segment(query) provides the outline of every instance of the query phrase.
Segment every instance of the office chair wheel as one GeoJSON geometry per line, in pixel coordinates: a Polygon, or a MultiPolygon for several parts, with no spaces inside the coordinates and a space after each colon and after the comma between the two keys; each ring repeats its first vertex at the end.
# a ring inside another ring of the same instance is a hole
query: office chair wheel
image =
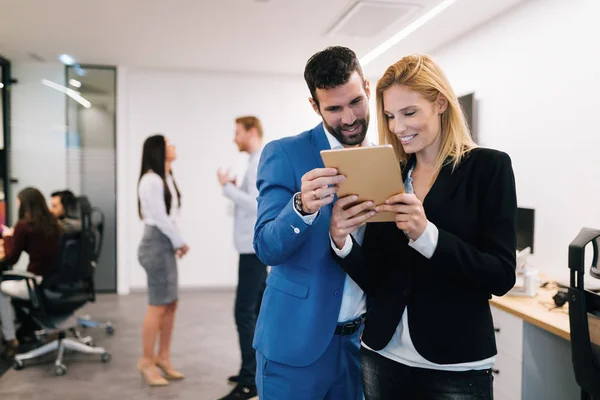
{"type": "Polygon", "coordinates": [[[114,328],[110,325],[106,327],[106,331],[107,335],[111,336],[114,335],[114,328]]]}
{"type": "Polygon", "coordinates": [[[65,365],[61,364],[55,366],[55,371],[54,371],[56,376],[62,376],[66,374],[67,372],[67,368],[65,365]]]}
{"type": "Polygon", "coordinates": [[[110,353],[106,352],[101,354],[101,360],[103,363],[107,363],[111,361],[111,357],[110,353]]]}
{"type": "Polygon", "coordinates": [[[23,361],[15,359],[13,363],[13,368],[16,370],[20,370],[24,369],[24,365],[23,361]]]}

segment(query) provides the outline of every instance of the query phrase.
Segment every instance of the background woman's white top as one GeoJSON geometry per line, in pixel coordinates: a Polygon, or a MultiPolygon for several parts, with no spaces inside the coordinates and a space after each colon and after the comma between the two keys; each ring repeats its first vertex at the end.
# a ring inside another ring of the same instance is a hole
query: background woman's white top
{"type": "Polygon", "coordinates": [[[172,177],[167,175],[166,180],[167,186],[170,191],[172,199],[170,213],[167,213],[164,197],[164,185],[160,176],[152,171],[144,174],[139,183],[138,190],[141,206],[141,213],[145,224],[149,226],[155,226],[164,234],[169,238],[172,244],[175,249],[181,248],[184,244],[177,226],[177,222],[179,211],[179,202],[172,177]]]}

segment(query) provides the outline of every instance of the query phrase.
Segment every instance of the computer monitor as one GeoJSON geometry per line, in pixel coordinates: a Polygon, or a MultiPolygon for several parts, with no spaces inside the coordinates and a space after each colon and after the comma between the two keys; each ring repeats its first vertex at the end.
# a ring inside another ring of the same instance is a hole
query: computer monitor
{"type": "Polygon", "coordinates": [[[478,144],[478,139],[476,123],[476,101],[474,93],[468,93],[458,98],[460,104],[464,112],[466,121],[469,127],[471,134],[473,140],[478,144]]]}
{"type": "Polygon", "coordinates": [[[534,233],[535,211],[534,209],[526,208],[521,208],[519,207],[517,211],[517,250],[522,250],[528,247],[530,247],[532,255],[534,252],[534,233]]]}

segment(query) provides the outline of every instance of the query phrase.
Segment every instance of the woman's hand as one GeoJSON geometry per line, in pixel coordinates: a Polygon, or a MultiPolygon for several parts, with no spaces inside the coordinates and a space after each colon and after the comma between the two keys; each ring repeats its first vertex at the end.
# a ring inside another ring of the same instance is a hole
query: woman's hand
{"type": "Polygon", "coordinates": [[[333,207],[332,215],[330,223],[330,235],[338,249],[343,249],[347,236],[366,223],[367,220],[376,214],[373,208],[373,203],[369,201],[363,202],[346,209],[359,198],[354,195],[341,198],[337,200],[333,207]]]}
{"type": "Polygon", "coordinates": [[[190,248],[189,247],[187,244],[184,244],[181,248],[177,249],[176,250],[176,256],[180,259],[187,254],[190,248]]]}
{"type": "Polygon", "coordinates": [[[2,237],[11,236],[13,236],[14,232],[14,228],[10,228],[4,225],[2,225],[2,237]]]}
{"type": "Polygon", "coordinates": [[[402,193],[389,198],[384,205],[378,206],[376,209],[377,212],[390,211],[396,213],[395,221],[398,228],[406,233],[409,238],[414,241],[420,237],[426,229],[428,221],[421,201],[413,194],[402,193]]]}

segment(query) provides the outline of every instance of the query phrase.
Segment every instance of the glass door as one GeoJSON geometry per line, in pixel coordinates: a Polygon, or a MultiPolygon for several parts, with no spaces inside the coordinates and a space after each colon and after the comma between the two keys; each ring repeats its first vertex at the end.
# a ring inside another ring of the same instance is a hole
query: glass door
{"type": "Polygon", "coordinates": [[[67,103],[67,185],[74,193],[86,195],[93,206],[99,208],[105,217],[103,245],[95,272],[95,284],[97,292],[116,292],[116,140],[116,88],[117,72],[115,67],[84,65],[75,67],[67,67],[66,83],[77,92],[75,96],[69,97],[67,103]]]}

